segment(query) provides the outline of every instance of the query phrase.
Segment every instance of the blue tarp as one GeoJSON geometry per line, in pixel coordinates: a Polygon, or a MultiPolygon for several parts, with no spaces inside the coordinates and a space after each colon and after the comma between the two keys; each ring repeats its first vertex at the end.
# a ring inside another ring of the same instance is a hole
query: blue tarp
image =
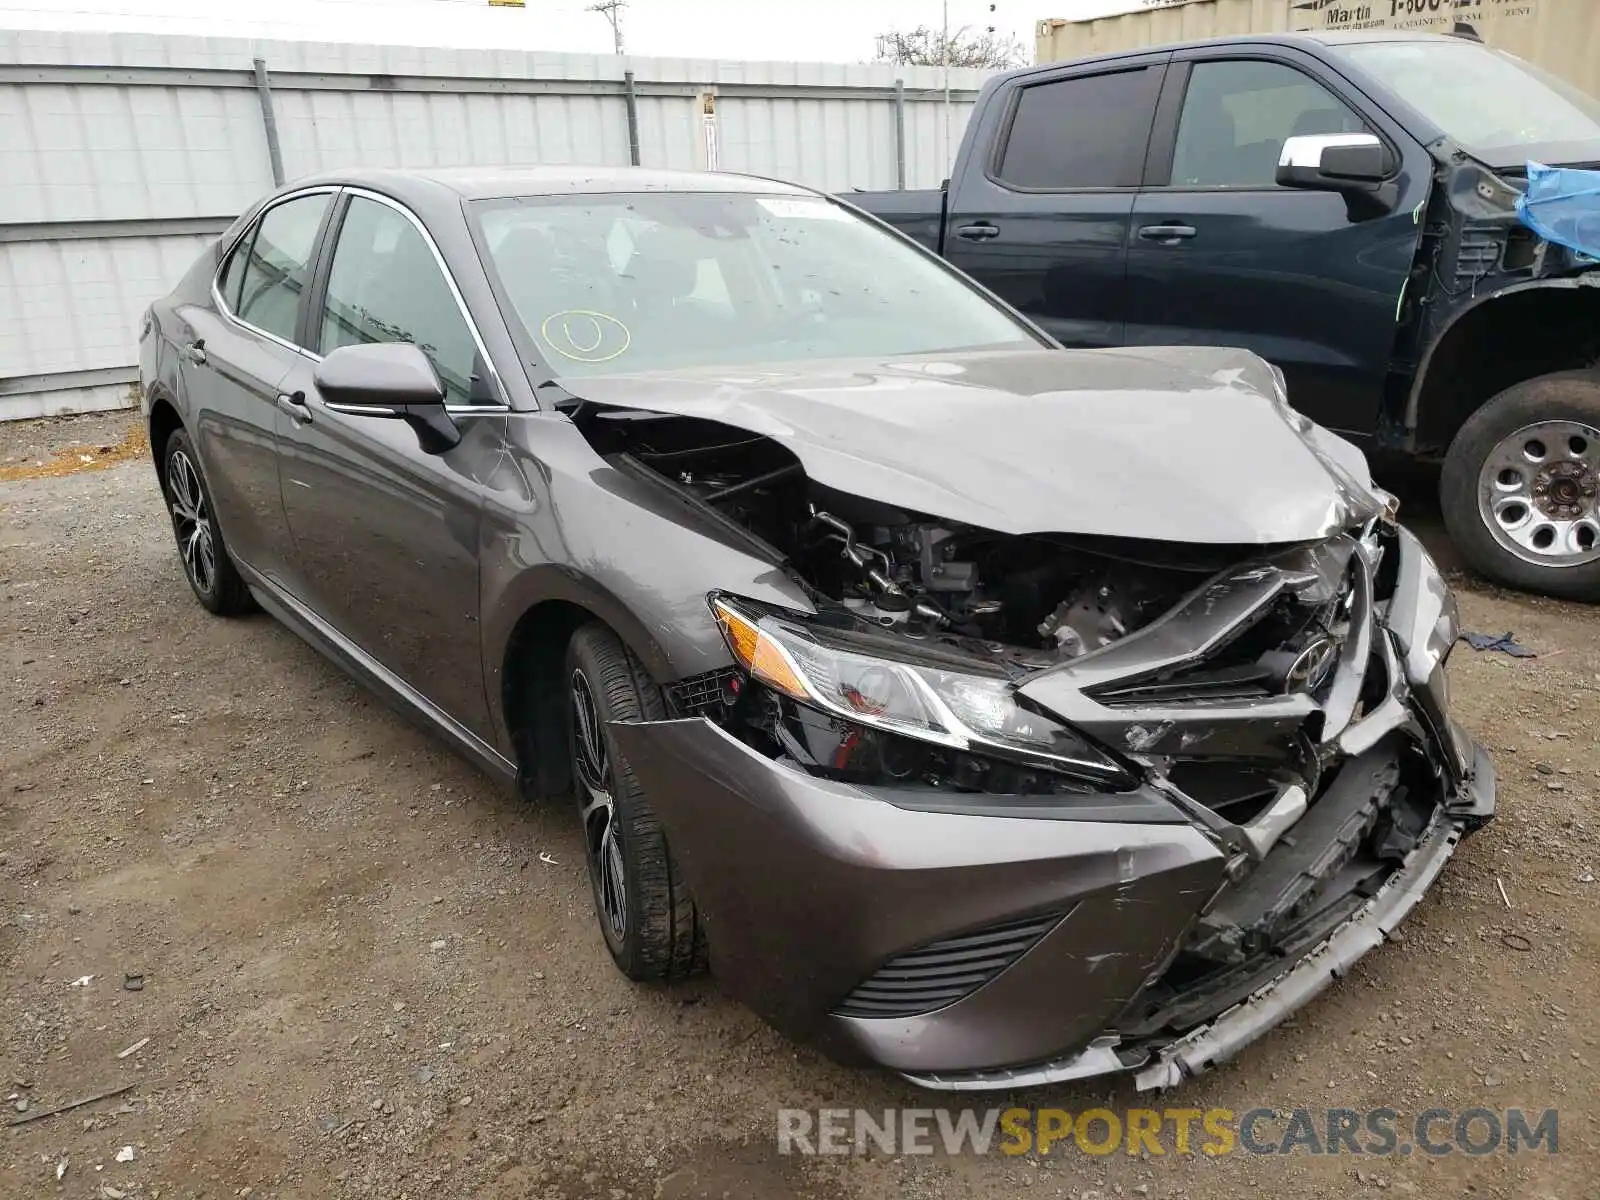
{"type": "Polygon", "coordinates": [[[1547,241],[1567,247],[1592,260],[1600,261],[1600,171],[1545,166],[1531,161],[1527,165],[1527,190],[1517,199],[1516,208],[1521,221],[1547,241]]]}

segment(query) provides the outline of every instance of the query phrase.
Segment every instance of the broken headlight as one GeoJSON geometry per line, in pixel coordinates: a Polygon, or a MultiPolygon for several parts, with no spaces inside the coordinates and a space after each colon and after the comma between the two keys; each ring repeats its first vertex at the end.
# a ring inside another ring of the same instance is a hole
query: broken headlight
{"type": "Polygon", "coordinates": [[[863,728],[970,753],[983,754],[1074,777],[1110,789],[1125,789],[1134,783],[1122,766],[1076,731],[1046,715],[1020,705],[1008,677],[877,655],[842,645],[826,631],[718,596],[710,602],[735,658],[751,677],[785,697],[863,728]]]}

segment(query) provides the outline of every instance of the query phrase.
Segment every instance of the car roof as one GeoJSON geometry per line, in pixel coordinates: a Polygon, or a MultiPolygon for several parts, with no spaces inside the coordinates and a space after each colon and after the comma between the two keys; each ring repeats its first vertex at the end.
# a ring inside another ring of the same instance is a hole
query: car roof
{"type": "Polygon", "coordinates": [[[431,184],[448,190],[467,200],[533,196],[652,191],[718,192],[807,195],[808,190],[789,183],[742,174],[629,167],[563,165],[552,166],[356,169],[329,172],[307,179],[294,181],[297,187],[320,182],[369,187],[377,191],[406,193],[431,184]]]}
{"type": "Polygon", "coordinates": [[[1225,36],[1139,47],[1102,55],[1086,55],[1018,69],[1000,78],[1028,77],[1036,73],[1077,63],[1091,63],[1144,55],[1223,46],[1264,45],[1323,47],[1382,42],[1425,42],[1474,45],[1481,44],[1465,37],[1425,32],[1414,32],[1378,29],[1339,31],[1305,31],[1225,36]]]}
{"type": "Polygon", "coordinates": [[[1408,31],[1376,28],[1363,30],[1309,31],[1298,36],[1325,44],[1355,44],[1386,41],[1441,42],[1453,44],[1483,44],[1475,39],[1468,37],[1422,31],[1408,31]]]}

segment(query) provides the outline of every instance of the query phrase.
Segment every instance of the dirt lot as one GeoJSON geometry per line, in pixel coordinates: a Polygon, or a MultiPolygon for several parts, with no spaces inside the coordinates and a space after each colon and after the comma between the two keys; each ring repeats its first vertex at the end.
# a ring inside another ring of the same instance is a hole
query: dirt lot
{"type": "MultiPolygon", "coordinates": [[[[885,1074],[841,1069],[780,1038],[706,982],[662,991],[631,986],[613,970],[592,921],[573,815],[522,805],[375,700],[268,618],[217,621],[190,597],[147,463],[0,483],[0,585],[5,686],[0,743],[0,1090],[11,1118],[125,1084],[126,1094],[0,1132],[0,1195],[83,1197],[755,1197],[1192,1197],[1393,1194],[1533,1198],[1598,1197],[1595,998],[1599,993],[1600,616],[1585,608],[1503,594],[1458,578],[1468,628],[1515,634],[1541,654],[1527,661],[1460,648],[1452,663],[1459,713],[1494,752],[1502,772],[1499,820],[1463,847],[1403,931],[1292,1023],[1165,1103],[1198,1107],[1559,1108],[1560,1153],[1372,1159],[1230,1156],[781,1157],[775,1147],[778,1108],[925,1106],[939,1102],[885,1074]]],[[[115,445],[133,419],[125,415],[0,427],[0,468],[27,468],[70,443],[115,445]]],[[[1140,1105],[1129,1084],[1031,1092],[1021,1102],[1070,1108],[1140,1105]]]]}

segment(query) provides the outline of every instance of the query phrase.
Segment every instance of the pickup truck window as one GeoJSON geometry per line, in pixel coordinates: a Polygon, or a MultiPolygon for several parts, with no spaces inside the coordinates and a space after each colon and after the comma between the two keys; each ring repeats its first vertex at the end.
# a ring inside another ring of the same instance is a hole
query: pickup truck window
{"type": "Polygon", "coordinates": [[[1292,135],[1361,132],[1366,128],[1361,118],[1322,85],[1296,69],[1280,63],[1256,60],[1202,61],[1193,66],[1178,126],[1171,182],[1173,188],[1275,189],[1275,171],[1284,141],[1292,135]]]}
{"type": "Polygon", "coordinates": [[[1135,187],[1139,186],[1161,72],[1149,67],[1106,74],[1070,77],[1021,89],[997,172],[1000,181],[1017,189],[1056,190],[1135,187]]]}

